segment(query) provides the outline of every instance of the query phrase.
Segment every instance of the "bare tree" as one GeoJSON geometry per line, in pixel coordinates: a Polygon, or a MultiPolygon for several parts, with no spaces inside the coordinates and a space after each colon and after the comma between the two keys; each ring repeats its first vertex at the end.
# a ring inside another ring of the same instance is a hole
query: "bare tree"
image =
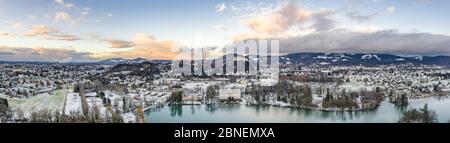
{"type": "Polygon", "coordinates": [[[84,84],[82,84],[80,85],[79,94],[81,98],[82,106],[83,114],[86,116],[90,115],[89,114],[89,108],[85,94],[84,84]]]}

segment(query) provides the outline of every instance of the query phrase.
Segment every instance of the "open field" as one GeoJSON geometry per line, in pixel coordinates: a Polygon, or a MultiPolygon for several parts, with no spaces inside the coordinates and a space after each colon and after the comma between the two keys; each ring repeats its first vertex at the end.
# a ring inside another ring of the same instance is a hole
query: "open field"
{"type": "Polygon", "coordinates": [[[10,98],[3,95],[2,96],[7,98],[8,101],[11,109],[14,110],[19,110],[19,109],[25,112],[25,115],[29,115],[30,113],[34,111],[38,111],[44,109],[49,109],[54,111],[62,109],[64,104],[64,100],[67,94],[68,90],[66,89],[55,90],[52,94],[42,94],[25,99],[10,98]]]}

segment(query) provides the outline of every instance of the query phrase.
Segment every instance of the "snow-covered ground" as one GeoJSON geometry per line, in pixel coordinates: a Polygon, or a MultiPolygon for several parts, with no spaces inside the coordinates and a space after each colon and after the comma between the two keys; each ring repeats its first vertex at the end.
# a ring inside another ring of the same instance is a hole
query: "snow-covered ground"
{"type": "Polygon", "coordinates": [[[345,89],[347,93],[348,92],[358,92],[362,90],[370,91],[375,90],[373,89],[377,87],[375,86],[367,86],[363,83],[359,82],[347,82],[349,83],[345,83],[339,86],[338,88],[345,89]]]}
{"type": "Polygon", "coordinates": [[[70,115],[71,112],[75,113],[76,112],[82,113],[81,97],[77,94],[79,93],[68,93],[66,99],[65,111],[63,112],[67,115],[70,115]]]}
{"type": "Polygon", "coordinates": [[[9,102],[10,106],[12,110],[22,110],[24,113],[25,117],[26,117],[30,116],[32,112],[36,112],[40,110],[44,110],[45,109],[53,111],[60,111],[63,109],[64,103],[64,99],[66,96],[67,90],[65,89],[61,89],[63,90],[57,90],[55,91],[51,94],[46,93],[37,95],[29,98],[23,99],[11,98],[7,98],[9,102]]]}
{"type": "Polygon", "coordinates": [[[122,114],[123,119],[124,123],[132,123],[136,122],[136,116],[131,112],[126,113],[122,114]]]}

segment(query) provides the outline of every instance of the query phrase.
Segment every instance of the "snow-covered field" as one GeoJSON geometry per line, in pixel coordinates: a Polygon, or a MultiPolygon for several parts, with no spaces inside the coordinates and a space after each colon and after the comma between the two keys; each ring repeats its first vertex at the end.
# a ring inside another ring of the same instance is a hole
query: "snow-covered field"
{"type": "MultiPolygon", "coordinates": [[[[52,112],[59,111],[64,111],[64,114],[69,115],[76,112],[83,113],[81,97],[76,93],[71,92],[66,89],[58,90],[50,94],[42,94],[25,99],[11,98],[5,95],[0,95],[0,97],[9,99],[7,100],[12,110],[22,110],[26,118],[30,117],[31,113],[39,111],[45,109],[51,110],[52,112]]],[[[102,99],[98,97],[96,97],[97,93],[95,92],[86,93],[86,99],[91,111],[95,105],[97,107],[101,118],[105,118],[108,108],[105,106],[103,106],[102,99]]],[[[159,96],[146,96],[139,94],[135,94],[131,93],[127,95],[128,99],[137,100],[145,106],[144,101],[154,102],[159,103],[164,103],[167,97],[168,99],[169,93],[163,93],[159,96]]],[[[111,100],[112,107],[113,111],[117,109],[122,110],[122,106],[124,105],[122,101],[123,96],[114,93],[110,91],[105,91],[105,97],[111,100]]],[[[125,113],[121,113],[125,123],[134,122],[137,120],[133,112],[129,112],[125,113]]]]}
{"type": "Polygon", "coordinates": [[[71,112],[77,112],[82,113],[81,98],[82,97],[78,96],[78,93],[71,93],[67,94],[66,100],[66,104],[64,113],[67,115],[70,115],[71,112]]]}
{"type": "Polygon", "coordinates": [[[26,99],[8,98],[7,98],[9,103],[12,110],[20,110],[24,111],[25,116],[28,116],[33,112],[41,110],[46,109],[54,111],[60,110],[63,108],[64,104],[64,99],[67,93],[67,89],[63,89],[61,90],[57,90],[50,94],[47,93],[34,96],[26,99]]]}

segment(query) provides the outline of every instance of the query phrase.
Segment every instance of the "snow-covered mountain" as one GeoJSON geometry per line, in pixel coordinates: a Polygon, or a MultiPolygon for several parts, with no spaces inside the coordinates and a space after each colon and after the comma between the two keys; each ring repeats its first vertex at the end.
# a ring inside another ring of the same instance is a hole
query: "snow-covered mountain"
{"type": "MultiPolygon", "coordinates": [[[[280,62],[283,63],[306,64],[334,65],[378,65],[401,64],[413,64],[436,65],[441,65],[450,66],[450,56],[401,56],[389,54],[382,54],[360,53],[296,53],[285,55],[280,57],[280,62]]],[[[170,63],[170,60],[149,60],[142,58],[131,59],[115,58],[99,61],[98,63],[103,64],[110,64],[114,65],[119,64],[137,64],[146,62],[159,63],[170,63]]],[[[257,57],[253,55],[246,57],[250,60],[256,61],[257,57]]],[[[239,55],[237,60],[245,60],[246,56],[239,55]]],[[[232,57],[234,55],[228,55],[232,57]]]]}
{"type": "Polygon", "coordinates": [[[112,59],[108,59],[100,61],[99,62],[99,63],[104,64],[120,64],[127,63],[128,61],[127,59],[119,58],[110,58],[112,59]]]}
{"type": "Polygon", "coordinates": [[[280,59],[282,63],[291,63],[312,64],[314,63],[319,64],[342,65],[376,65],[399,64],[405,64],[409,63],[413,64],[436,65],[445,65],[450,66],[450,56],[401,56],[389,54],[374,54],[352,53],[297,53],[295,54],[289,54],[281,57],[280,59]]]}
{"type": "Polygon", "coordinates": [[[108,64],[112,65],[121,64],[138,64],[146,62],[159,63],[164,63],[171,62],[168,60],[150,60],[143,58],[130,59],[118,58],[110,58],[112,59],[108,59],[97,62],[100,64],[108,64]]]}

